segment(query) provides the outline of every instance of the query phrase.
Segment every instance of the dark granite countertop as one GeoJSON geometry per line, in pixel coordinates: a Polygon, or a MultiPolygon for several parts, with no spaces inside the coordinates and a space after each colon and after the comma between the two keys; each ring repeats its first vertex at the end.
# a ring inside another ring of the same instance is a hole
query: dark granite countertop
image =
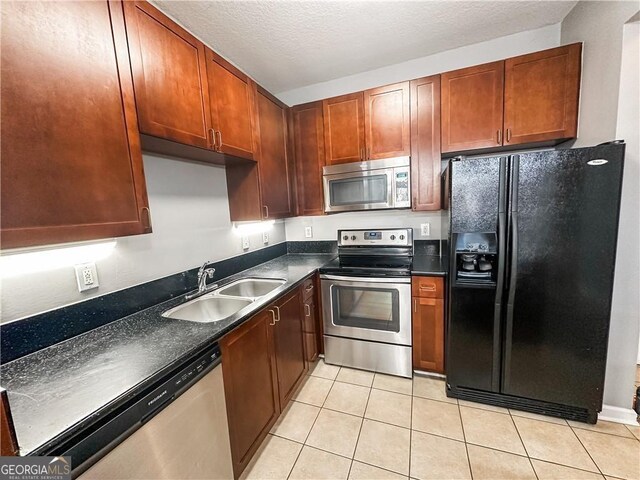
{"type": "Polygon", "coordinates": [[[113,410],[176,367],[179,362],[218,339],[333,258],[334,255],[288,254],[221,280],[220,285],[251,276],[286,279],[286,283],[266,296],[256,301],[228,320],[210,323],[198,323],[160,317],[163,311],[184,302],[184,297],[175,298],[47,348],[2,365],[0,372],[3,387],[7,389],[21,454],[41,453],[79,431],[113,410]]]}
{"type": "Polygon", "coordinates": [[[448,261],[447,257],[442,257],[434,255],[414,255],[411,270],[412,275],[444,276],[446,276],[448,271],[448,261]]]}

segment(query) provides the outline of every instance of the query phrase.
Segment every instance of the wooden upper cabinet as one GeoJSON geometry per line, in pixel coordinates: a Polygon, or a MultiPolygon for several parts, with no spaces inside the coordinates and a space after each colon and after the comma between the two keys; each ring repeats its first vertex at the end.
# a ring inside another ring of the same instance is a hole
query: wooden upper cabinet
{"type": "Polygon", "coordinates": [[[257,103],[260,143],[260,153],[258,165],[263,213],[263,218],[282,218],[292,216],[294,212],[293,197],[290,181],[291,173],[287,151],[287,127],[286,106],[280,102],[259,86],[257,96],[257,103]]]}
{"type": "Polygon", "coordinates": [[[364,98],[363,91],[323,100],[323,111],[326,165],[330,165],[363,161],[365,156],[364,98]]]}
{"type": "Polygon", "coordinates": [[[249,77],[209,49],[207,47],[206,52],[207,73],[209,92],[211,123],[215,137],[215,149],[223,153],[252,160],[254,159],[255,146],[254,125],[254,110],[256,85],[249,77]]]}
{"type": "Polygon", "coordinates": [[[578,43],[507,59],[505,63],[504,139],[504,145],[511,145],[567,139],[577,137],[577,127],[582,43],[578,43]]]}
{"type": "Polygon", "coordinates": [[[2,4],[1,107],[1,248],[10,248],[103,238],[151,232],[140,144],[121,3],[98,2],[7,2],[2,4]]]}
{"type": "Polygon", "coordinates": [[[364,94],[365,118],[365,136],[366,152],[365,156],[367,160],[390,158],[410,155],[410,125],[409,82],[404,82],[366,90],[364,94]]]}
{"type": "Polygon", "coordinates": [[[411,110],[411,175],[412,207],[413,211],[434,210],[440,210],[441,187],[440,177],[441,171],[440,138],[440,76],[436,75],[411,81],[410,86],[411,110]]]}
{"type": "Polygon", "coordinates": [[[212,148],[213,140],[210,130],[210,114],[206,67],[205,46],[189,33],[148,3],[142,2],[124,1],[124,6],[140,131],[142,133],[190,145],[206,148],[212,148]]]}
{"type": "Polygon", "coordinates": [[[441,114],[442,138],[441,149],[443,153],[502,146],[504,60],[445,73],[441,77],[441,114]]]}
{"type": "Polygon", "coordinates": [[[324,213],[323,189],[322,180],[322,168],[325,163],[324,133],[322,101],[299,105],[291,109],[294,146],[294,155],[296,168],[298,215],[320,215],[324,213]]]}

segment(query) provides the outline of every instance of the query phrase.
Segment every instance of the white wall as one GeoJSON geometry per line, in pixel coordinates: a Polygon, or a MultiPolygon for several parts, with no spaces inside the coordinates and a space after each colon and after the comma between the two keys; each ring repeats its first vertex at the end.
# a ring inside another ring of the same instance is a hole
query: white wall
{"type": "Polygon", "coordinates": [[[446,51],[377,69],[279,93],[275,95],[288,105],[294,105],[388,84],[412,79],[506,58],[558,46],[560,42],[560,24],[548,26],[446,51]]]}
{"type": "Polygon", "coordinates": [[[637,356],[640,307],[638,288],[640,277],[640,259],[638,247],[640,243],[639,222],[640,201],[639,160],[640,73],[638,63],[640,50],[637,24],[624,26],[626,22],[638,12],[638,2],[595,2],[586,1],[578,3],[562,22],[561,33],[562,42],[584,41],[581,101],[579,119],[579,137],[573,146],[585,146],[619,138],[627,141],[615,278],[604,396],[605,410],[608,406],[624,409],[631,409],[637,356]]]}
{"type": "Polygon", "coordinates": [[[320,240],[337,240],[337,230],[349,228],[377,228],[410,227],[414,229],[414,239],[423,240],[438,240],[447,236],[448,232],[441,230],[441,212],[435,212],[415,213],[409,210],[392,210],[388,211],[360,212],[341,213],[322,216],[310,216],[290,218],[285,220],[287,241],[320,240]],[[430,237],[420,237],[420,223],[430,223],[430,237]],[[313,238],[305,238],[304,232],[305,226],[312,226],[313,238]]]}
{"type": "Polygon", "coordinates": [[[623,24],[632,18],[638,11],[638,1],[580,1],[565,18],[561,24],[561,43],[584,42],[582,80],[580,101],[578,138],[573,147],[588,146],[616,139],[617,115],[622,53],[623,24]]]}
{"type": "MultiPolygon", "coordinates": [[[[100,287],[83,293],[78,292],[72,265],[43,272],[1,279],[1,298],[0,309],[3,323],[125,288],[193,268],[208,260],[220,260],[242,253],[241,240],[230,223],[225,172],[223,168],[159,157],[144,154],[144,165],[153,225],[152,234],[117,238],[117,245],[111,255],[97,262],[100,287]]],[[[270,232],[270,246],[285,240],[284,224],[278,221],[270,232]]],[[[250,235],[251,250],[263,247],[261,234],[250,235]]]]}

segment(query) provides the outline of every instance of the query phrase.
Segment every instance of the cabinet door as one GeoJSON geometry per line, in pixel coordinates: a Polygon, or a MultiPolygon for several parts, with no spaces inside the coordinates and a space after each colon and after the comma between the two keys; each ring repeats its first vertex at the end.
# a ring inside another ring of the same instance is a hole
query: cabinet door
{"type": "Polygon", "coordinates": [[[505,63],[505,100],[504,109],[505,145],[511,145],[574,138],[577,134],[577,126],[582,44],[579,43],[507,59],[505,63]]]}
{"type": "Polygon", "coordinates": [[[139,122],[140,132],[146,134],[198,147],[211,148],[213,140],[210,134],[210,117],[204,45],[194,37],[147,2],[137,2],[125,1],[124,5],[139,122]]]}
{"type": "Polygon", "coordinates": [[[12,248],[146,233],[151,231],[132,83],[129,68],[122,5],[105,2],[7,2],[2,4],[1,109],[2,136],[1,147],[1,248],[12,248]]]}
{"type": "Polygon", "coordinates": [[[329,99],[323,100],[323,111],[325,146],[325,158],[328,165],[363,161],[365,156],[364,119],[364,99],[362,91],[329,99]]]}
{"type": "Polygon", "coordinates": [[[274,334],[279,396],[281,410],[285,407],[299,381],[305,373],[305,357],[302,314],[302,300],[300,291],[297,290],[278,303],[275,309],[278,320],[273,328],[274,334]]]}
{"type": "Polygon", "coordinates": [[[445,73],[441,75],[442,150],[443,153],[502,146],[504,61],[495,62],[445,73]]]}
{"type": "Polygon", "coordinates": [[[279,415],[276,368],[274,360],[272,329],[272,315],[267,311],[263,311],[222,338],[220,342],[227,409],[234,471],[237,478],[246,466],[279,415]]]}
{"type": "Polygon", "coordinates": [[[413,211],[434,210],[440,210],[441,191],[440,186],[441,163],[440,148],[440,76],[436,75],[411,81],[410,86],[411,110],[411,171],[412,207],[413,211]]]}
{"type": "Polygon", "coordinates": [[[414,297],[413,322],[413,365],[414,369],[430,371],[440,373],[444,373],[444,301],[441,299],[414,297]]]}
{"type": "Polygon", "coordinates": [[[410,155],[410,124],[409,101],[409,81],[367,90],[364,93],[365,117],[365,133],[366,155],[367,160],[390,158],[410,155]]]}
{"type": "Polygon", "coordinates": [[[264,218],[281,218],[293,215],[293,198],[290,183],[290,168],[288,163],[287,146],[287,126],[285,106],[265,91],[259,87],[257,98],[258,117],[260,140],[260,154],[258,165],[264,218]]]}
{"type": "Polygon", "coordinates": [[[304,307],[303,316],[303,326],[305,345],[306,359],[308,362],[312,362],[316,359],[318,354],[317,335],[317,309],[314,296],[312,296],[303,301],[303,309],[304,307]]]}
{"type": "Polygon", "coordinates": [[[215,131],[216,137],[215,142],[217,150],[223,153],[252,160],[254,159],[254,122],[255,84],[242,72],[210,50],[206,48],[206,59],[212,127],[215,131]]]}
{"type": "Polygon", "coordinates": [[[320,215],[324,213],[323,187],[322,180],[322,168],[325,163],[324,132],[322,102],[314,102],[309,104],[299,105],[292,108],[293,135],[297,183],[298,215],[320,215]]]}

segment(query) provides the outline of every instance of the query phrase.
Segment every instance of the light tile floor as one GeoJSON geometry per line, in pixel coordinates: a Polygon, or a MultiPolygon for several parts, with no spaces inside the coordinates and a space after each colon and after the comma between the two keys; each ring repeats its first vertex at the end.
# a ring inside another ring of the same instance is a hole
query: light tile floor
{"type": "Polygon", "coordinates": [[[640,480],[640,429],[603,421],[590,425],[447,398],[443,381],[419,376],[411,380],[329,365],[320,360],[311,367],[309,375],[242,475],[243,479],[348,479],[357,480],[402,479],[432,480],[475,479],[589,480],[620,479],[640,480]]]}

